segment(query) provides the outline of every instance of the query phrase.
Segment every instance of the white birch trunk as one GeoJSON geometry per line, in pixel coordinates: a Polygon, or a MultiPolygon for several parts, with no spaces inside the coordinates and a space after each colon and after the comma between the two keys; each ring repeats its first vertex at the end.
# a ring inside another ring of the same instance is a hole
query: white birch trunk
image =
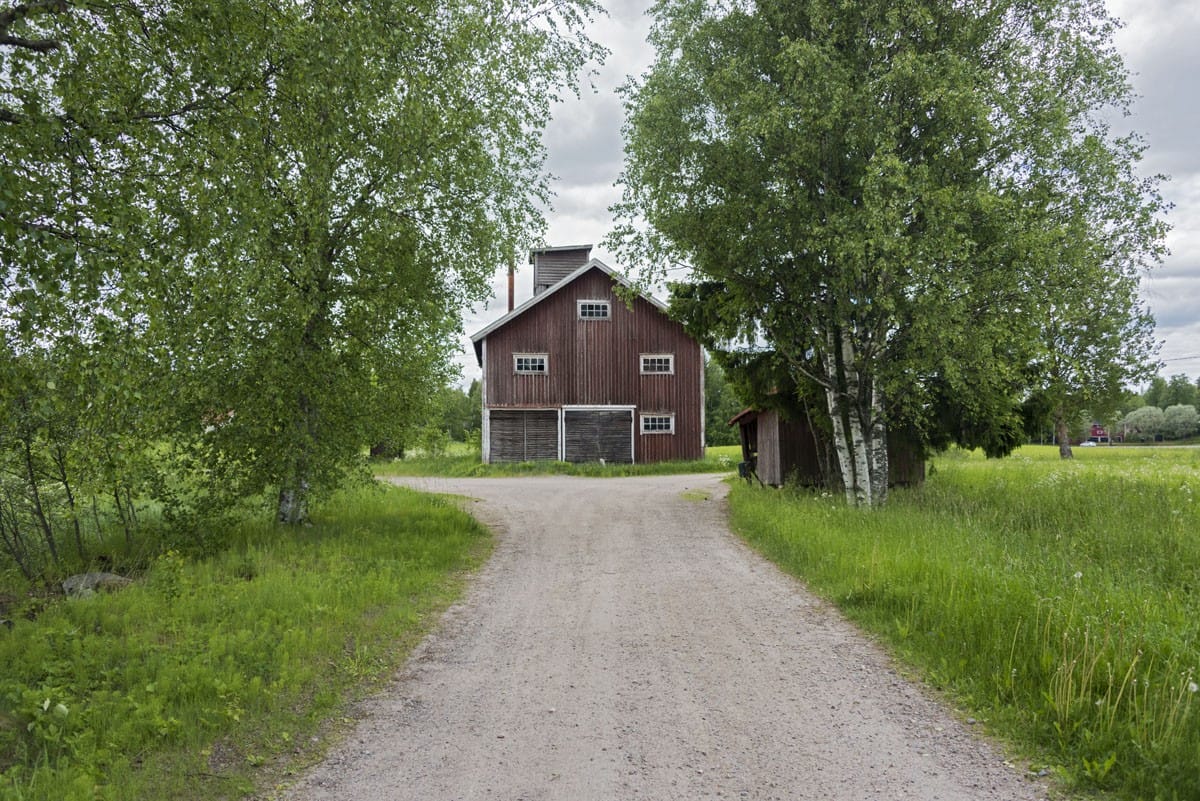
{"type": "Polygon", "coordinates": [[[849,429],[850,447],[854,465],[854,504],[868,507],[873,504],[871,475],[870,422],[862,418],[862,411],[859,399],[861,388],[861,377],[855,363],[855,353],[853,344],[849,337],[842,335],[842,364],[841,368],[845,375],[846,390],[842,400],[846,407],[849,429]]]}
{"type": "Polygon", "coordinates": [[[870,403],[860,403],[864,380],[855,364],[855,349],[849,337],[826,332],[827,351],[825,360],[826,396],[833,428],[833,443],[843,481],[847,502],[860,507],[871,507],[884,503],[887,499],[889,472],[886,431],[882,411],[882,398],[873,383],[870,389],[870,403]]]}
{"type": "Polygon", "coordinates": [[[826,332],[826,354],[822,360],[825,366],[826,378],[825,390],[828,409],[832,425],[833,444],[847,500],[850,504],[854,502],[852,475],[853,470],[851,457],[843,421],[842,411],[838,388],[840,384],[836,361],[837,350],[832,332],[826,332]]]}
{"type": "Polygon", "coordinates": [[[829,332],[826,337],[828,352],[826,362],[827,384],[826,391],[833,428],[834,449],[837,454],[847,500],[851,505],[868,506],[872,503],[869,456],[867,439],[869,432],[864,431],[863,422],[853,400],[858,390],[859,376],[853,365],[854,357],[853,345],[845,335],[829,332]]]}
{"type": "Polygon", "coordinates": [[[853,501],[857,506],[870,507],[873,503],[870,447],[868,440],[867,430],[855,409],[851,409],[849,417],[849,429],[854,467],[854,486],[853,501]]]}
{"type": "Polygon", "coordinates": [[[306,481],[300,480],[293,486],[281,488],[278,499],[277,516],[278,522],[288,525],[298,525],[308,522],[308,485],[306,481]]]}
{"type": "Polygon", "coordinates": [[[871,444],[871,479],[874,505],[882,505],[887,501],[889,478],[889,465],[887,449],[887,432],[882,411],[882,399],[877,387],[872,385],[871,412],[872,417],[869,428],[871,444]]]}
{"type": "MultiPolygon", "coordinates": [[[[852,477],[853,471],[853,464],[841,415],[841,410],[836,389],[827,387],[826,392],[833,431],[833,444],[843,482],[847,502],[851,503],[855,502],[852,477]]],[[[835,371],[831,371],[830,380],[836,377],[835,371]]]]}

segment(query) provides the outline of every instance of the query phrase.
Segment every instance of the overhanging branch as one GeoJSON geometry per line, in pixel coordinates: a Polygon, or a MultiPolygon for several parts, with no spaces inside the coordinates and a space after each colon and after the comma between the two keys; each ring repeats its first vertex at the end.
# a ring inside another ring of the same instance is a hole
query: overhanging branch
{"type": "Polygon", "coordinates": [[[59,49],[62,43],[54,39],[33,39],[9,34],[9,30],[16,24],[36,15],[51,13],[62,14],[69,10],[70,3],[66,0],[39,0],[38,2],[20,3],[0,13],[0,46],[14,47],[43,53],[59,49]]]}

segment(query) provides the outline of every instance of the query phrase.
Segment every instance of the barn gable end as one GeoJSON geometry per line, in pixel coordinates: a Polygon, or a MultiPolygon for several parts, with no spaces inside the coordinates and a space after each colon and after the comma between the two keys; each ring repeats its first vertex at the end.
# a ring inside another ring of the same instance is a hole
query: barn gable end
{"type": "MultiPolygon", "coordinates": [[[[489,462],[549,458],[544,441],[549,417],[557,417],[556,459],[572,461],[636,462],[703,457],[703,366],[700,348],[651,296],[639,295],[628,306],[615,290],[624,280],[601,262],[591,259],[472,337],[483,374],[484,460],[489,462]],[[530,450],[528,434],[532,427],[540,432],[542,445],[530,450]]],[[[550,272],[537,273],[537,260],[548,254],[576,261],[591,248],[581,247],[535,252],[535,283],[550,272]]]]}

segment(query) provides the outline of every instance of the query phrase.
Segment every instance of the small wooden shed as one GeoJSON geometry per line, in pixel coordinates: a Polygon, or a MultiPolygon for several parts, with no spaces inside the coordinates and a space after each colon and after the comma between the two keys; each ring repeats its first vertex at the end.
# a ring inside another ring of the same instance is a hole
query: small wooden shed
{"type": "MultiPolygon", "coordinates": [[[[808,416],[792,419],[775,409],[751,409],[742,411],[728,422],[739,427],[743,461],[749,464],[763,483],[778,487],[789,482],[808,487],[830,487],[836,484],[837,468],[828,434],[813,424],[808,416]]],[[[917,447],[901,438],[891,437],[888,442],[889,486],[919,486],[925,479],[925,461],[917,447]]]]}

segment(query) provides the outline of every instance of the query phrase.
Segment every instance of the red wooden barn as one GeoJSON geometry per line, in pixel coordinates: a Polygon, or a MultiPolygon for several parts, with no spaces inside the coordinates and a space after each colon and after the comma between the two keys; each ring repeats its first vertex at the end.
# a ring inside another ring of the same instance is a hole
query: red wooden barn
{"type": "Polygon", "coordinates": [[[700,346],[667,316],[663,303],[639,293],[630,306],[614,291],[626,281],[601,261],[589,258],[591,245],[538,249],[529,256],[534,270],[534,297],[515,309],[508,314],[471,336],[482,371],[482,456],[484,462],[541,460],[598,461],[624,463],[703,458],[704,447],[703,365],[700,346]]]}

